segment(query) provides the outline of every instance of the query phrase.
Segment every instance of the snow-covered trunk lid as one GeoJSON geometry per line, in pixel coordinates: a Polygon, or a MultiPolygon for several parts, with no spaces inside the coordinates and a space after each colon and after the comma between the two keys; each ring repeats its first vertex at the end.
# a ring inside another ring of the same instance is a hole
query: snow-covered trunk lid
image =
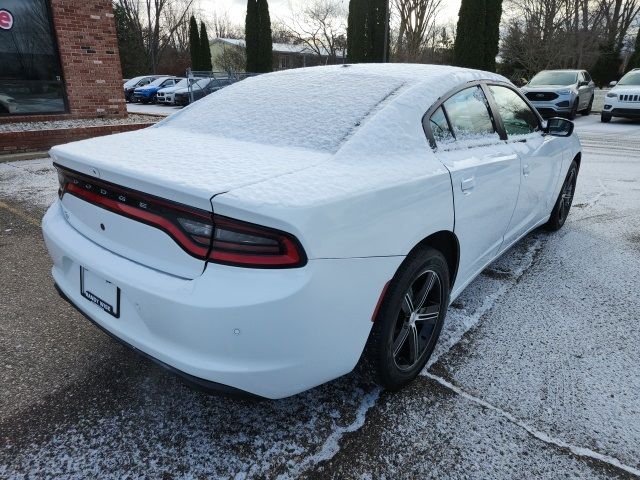
{"type": "Polygon", "coordinates": [[[167,128],[151,128],[140,131],[91,139],[54,147],[50,152],[67,186],[61,202],[68,222],[81,233],[106,249],[143,265],[184,278],[195,278],[203,272],[209,248],[207,226],[212,220],[211,198],[217,194],[274,177],[291,173],[323,161],[328,155],[310,151],[254,144],[167,128]]]}

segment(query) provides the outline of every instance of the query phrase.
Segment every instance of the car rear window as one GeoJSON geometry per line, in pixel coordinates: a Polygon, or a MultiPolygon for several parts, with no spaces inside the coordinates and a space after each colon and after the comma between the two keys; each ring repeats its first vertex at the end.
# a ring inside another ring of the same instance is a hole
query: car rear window
{"type": "Polygon", "coordinates": [[[290,146],[330,152],[335,152],[350,134],[385,100],[403,85],[403,80],[394,77],[349,73],[347,68],[328,71],[283,72],[249,78],[222,89],[197,102],[191,107],[173,116],[162,124],[195,132],[227,137],[250,142],[281,146],[290,146]]]}

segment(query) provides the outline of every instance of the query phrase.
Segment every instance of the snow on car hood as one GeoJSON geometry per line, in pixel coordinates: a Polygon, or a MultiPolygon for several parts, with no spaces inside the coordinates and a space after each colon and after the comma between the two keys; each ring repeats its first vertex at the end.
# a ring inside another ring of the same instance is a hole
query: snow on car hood
{"type": "Polygon", "coordinates": [[[261,181],[301,170],[320,163],[331,156],[327,153],[291,148],[268,146],[182,130],[167,126],[162,128],[148,128],[136,131],[84,140],[54,147],[50,152],[54,162],[83,173],[120,185],[204,209],[211,209],[210,199],[213,195],[261,181]]]}

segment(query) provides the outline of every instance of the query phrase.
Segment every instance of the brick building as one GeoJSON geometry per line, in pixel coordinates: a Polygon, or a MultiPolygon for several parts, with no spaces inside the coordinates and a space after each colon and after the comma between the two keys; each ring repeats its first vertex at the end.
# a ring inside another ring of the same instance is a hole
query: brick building
{"type": "Polygon", "coordinates": [[[126,116],[126,105],[124,101],[121,70],[111,0],[0,0],[0,123],[23,121],[126,116]]]}

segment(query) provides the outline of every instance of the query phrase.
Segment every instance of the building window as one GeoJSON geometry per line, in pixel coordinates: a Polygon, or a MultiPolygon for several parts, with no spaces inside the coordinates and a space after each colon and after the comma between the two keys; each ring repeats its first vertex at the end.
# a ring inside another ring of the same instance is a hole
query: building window
{"type": "Polygon", "coordinates": [[[0,4],[0,82],[0,116],[17,115],[63,113],[67,111],[63,79],[58,50],[52,26],[47,0],[3,0],[0,4]]]}
{"type": "Polygon", "coordinates": [[[279,69],[286,69],[291,68],[290,59],[291,58],[287,55],[281,55],[280,58],[280,62],[279,69]]]}

